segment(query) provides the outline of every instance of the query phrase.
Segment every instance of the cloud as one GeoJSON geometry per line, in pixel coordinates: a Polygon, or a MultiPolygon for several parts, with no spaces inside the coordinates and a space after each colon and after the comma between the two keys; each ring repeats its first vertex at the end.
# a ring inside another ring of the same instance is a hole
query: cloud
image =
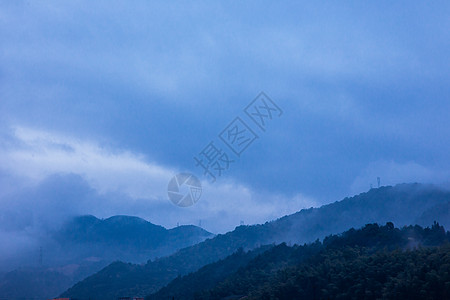
{"type": "Polygon", "coordinates": [[[16,126],[8,132],[3,127],[0,138],[0,239],[9,241],[0,247],[0,270],[5,270],[26,263],[32,264],[36,261],[39,245],[49,238],[49,233],[60,228],[65,221],[76,215],[92,214],[100,218],[106,218],[115,215],[132,215],[141,217],[155,224],[162,225],[168,228],[186,224],[200,225],[207,230],[216,233],[224,233],[233,229],[243,221],[246,224],[262,223],[318,204],[314,199],[298,194],[291,196],[273,194],[263,191],[258,192],[229,178],[220,179],[212,185],[202,178],[203,193],[198,203],[191,207],[181,208],[171,203],[167,196],[167,186],[169,179],[179,171],[153,162],[148,162],[144,155],[126,150],[117,150],[86,139],[80,139],[59,132],[34,129],[22,126],[16,126]]]}
{"type": "MultiPolygon", "coordinates": [[[[166,222],[156,211],[159,206],[164,215],[174,215],[167,224],[178,218],[180,222],[217,217],[219,211],[234,223],[241,219],[248,222],[284,213],[286,207],[301,207],[302,201],[291,195],[310,195],[326,203],[348,195],[349,190],[358,191],[383,172],[395,175],[406,171],[390,171],[391,165],[381,164],[367,175],[364,170],[373,162],[412,162],[420,167],[401,167],[417,173],[440,172],[433,165],[448,166],[448,102],[448,5],[415,4],[411,5],[353,3],[348,5],[312,4],[294,2],[277,5],[250,2],[246,5],[210,2],[165,4],[140,1],[131,3],[106,2],[62,4],[53,0],[44,4],[26,1],[0,3],[0,37],[2,44],[0,55],[0,127],[18,124],[13,134],[1,138],[0,195],[13,194],[23,183],[34,187],[55,174],[77,174],[102,197],[109,195],[105,211],[146,212],[166,222]],[[199,214],[201,203],[195,208],[176,212],[167,200],[166,185],[171,176],[192,167],[192,156],[242,110],[263,89],[285,110],[284,117],[251,148],[227,180],[206,189],[214,193],[204,199],[204,205],[216,198],[199,214]],[[244,216],[239,201],[243,203],[249,217],[244,216]]],[[[395,180],[409,179],[405,174],[395,180]]]]}
{"type": "Polygon", "coordinates": [[[2,168],[13,174],[30,178],[38,182],[50,175],[61,173],[73,173],[83,175],[89,183],[101,193],[113,192],[117,191],[135,198],[139,197],[153,199],[160,199],[165,193],[165,186],[175,171],[152,162],[146,162],[144,156],[125,151],[116,150],[98,145],[97,143],[78,139],[59,133],[55,133],[22,127],[16,127],[13,134],[16,139],[16,145],[2,150],[0,161],[2,168]]]}
{"type": "Polygon", "coordinates": [[[241,220],[249,224],[265,222],[318,204],[311,198],[298,194],[291,197],[256,191],[247,186],[237,183],[231,178],[220,180],[213,185],[203,180],[203,195],[197,204],[188,208],[179,208],[170,203],[167,196],[167,183],[179,171],[154,163],[147,162],[143,155],[124,150],[113,150],[90,141],[82,140],[58,133],[16,126],[13,131],[14,142],[0,149],[0,161],[4,178],[23,178],[26,188],[21,187],[2,197],[4,223],[19,229],[36,226],[54,226],[62,222],[67,217],[79,214],[93,214],[100,217],[107,217],[117,214],[137,215],[167,227],[173,227],[178,222],[185,224],[197,224],[199,220],[203,220],[203,226],[214,232],[223,232],[233,229],[241,220]],[[55,220],[49,225],[42,221],[48,218],[55,220]],[[7,215],[16,217],[10,219],[7,215]]]}

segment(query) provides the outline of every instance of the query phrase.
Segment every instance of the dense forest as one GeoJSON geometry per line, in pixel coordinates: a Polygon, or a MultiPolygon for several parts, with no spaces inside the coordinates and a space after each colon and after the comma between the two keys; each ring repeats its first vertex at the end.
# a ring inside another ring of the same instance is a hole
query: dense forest
{"type": "Polygon", "coordinates": [[[261,249],[247,252],[241,250],[223,260],[204,267],[198,271],[176,279],[156,293],[149,296],[145,299],[272,299],[381,299],[450,299],[450,232],[445,232],[444,228],[437,223],[426,229],[419,226],[410,226],[397,229],[391,222],[385,225],[369,224],[358,230],[351,229],[339,235],[328,236],[321,242],[317,241],[309,244],[288,246],[284,243],[270,248],[261,253],[261,249]],[[214,274],[223,273],[229,274],[221,277],[214,274]]]}

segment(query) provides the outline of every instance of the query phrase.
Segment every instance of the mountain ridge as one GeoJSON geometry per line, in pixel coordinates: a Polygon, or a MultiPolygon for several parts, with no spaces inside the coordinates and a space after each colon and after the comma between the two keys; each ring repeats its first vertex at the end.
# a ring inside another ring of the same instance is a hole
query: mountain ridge
{"type": "MultiPolygon", "coordinates": [[[[250,250],[261,245],[284,242],[301,244],[323,238],[328,235],[342,232],[351,227],[357,228],[369,223],[380,223],[393,222],[401,226],[413,224],[427,211],[436,207],[450,202],[450,192],[433,186],[417,184],[404,184],[393,187],[383,187],[316,208],[306,209],[264,224],[241,226],[236,227],[233,231],[218,235],[201,243],[180,250],[168,257],[164,257],[141,266],[117,263],[108,267],[78,283],[61,295],[85,300],[90,297],[95,298],[101,295],[102,299],[112,299],[123,296],[145,296],[154,292],[179,275],[183,275],[195,271],[205,265],[224,258],[241,247],[245,250],[250,250]],[[134,278],[125,282],[120,278],[134,278]]],[[[450,221],[448,210],[437,220],[447,228],[450,221]]]]}
{"type": "Polygon", "coordinates": [[[432,299],[444,299],[443,295],[450,295],[450,286],[444,284],[450,279],[448,272],[436,262],[443,261],[442,265],[450,263],[450,232],[435,222],[431,227],[423,228],[417,225],[397,229],[392,222],[381,226],[375,223],[356,229],[351,229],[337,235],[329,235],[321,242],[317,241],[308,244],[288,246],[284,243],[263,249],[259,248],[245,252],[241,249],[222,260],[202,267],[197,271],[175,279],[155,293],[147,296],[146,300],[159,299],[196,300],[207,299],[241,299],[246,296],[252,299],[313,299],[315,294],[320,296],[315,298],[338,298],[331,295],[341,294],[341,298],[391,299],[393,294],[388,288],[393,287],[404,296],[395,298],[412,299],[411,295],[422,293],[433,295],[432,299]],[[406,272],[412,273],[416,276],[414,280],[403,278],[406,272]],[[411,259],[424,265],[411,267],[411,259]],[[403,290],[402,285],[408,285],[414,292],[403,290]],[[310,281],[315,280],[320,287],[311,287],[310,281]],[[426,256],[437,252],[445,256],[426,256]],[[401,268],[395,260],[400,258],[401,268]],[[436,287],[437,276],[440,284],[436,287]],[[347,272],[351,268],[355,272],[347,272]],[[410,260],[404,262],[405,257],[410,260]]]}

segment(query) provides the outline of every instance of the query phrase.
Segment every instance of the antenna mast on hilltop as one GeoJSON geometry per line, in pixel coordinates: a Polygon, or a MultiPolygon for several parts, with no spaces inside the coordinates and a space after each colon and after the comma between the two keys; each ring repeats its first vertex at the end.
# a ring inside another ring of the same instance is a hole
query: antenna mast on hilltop
{"type": "Polygon", "coordinates": [[[380,188],[380,177],[377,177],[378,188],[380,188]]]}

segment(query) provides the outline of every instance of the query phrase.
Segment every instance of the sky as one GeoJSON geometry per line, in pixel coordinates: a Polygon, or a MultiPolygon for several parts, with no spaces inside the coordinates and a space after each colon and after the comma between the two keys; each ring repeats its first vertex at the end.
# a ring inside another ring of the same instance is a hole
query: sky
{"type": "Polygon", "coordinates": [[[17,233],[32,235],[40,228],[56,228],[70,216],[92,213],[100,219],[119,214],[140,216],[153,223],[172,228],[178,223],[199,225],[215,234],[233,230],[241,221],[245,224],[263,223],[306,208],[315,207],[366,191],[380,179],[383,186],[413,181],[448,185],[450,172],[450,59],[450,4],[445,1],[422,2],[416,1],[347,1],[341,2],[209,1],[94,1],[0,1],[0,236],[10,239],[13,235],[19,244],[27,244],[17,233]],[[202,195],[197,203],[189,207],[178,207],[168,199],[167,189],[170,178],[181,172],[193,173],[202,182],[202,195]],[[219,136],[238,116],[258,137],[238,156],[229,150],[219,136]],[[233,161],[213,183],[194,160],[212,142],[233,161]],[[283,111],[267,122],[264,132],[243,111],[262,91],[283,111]]]}

